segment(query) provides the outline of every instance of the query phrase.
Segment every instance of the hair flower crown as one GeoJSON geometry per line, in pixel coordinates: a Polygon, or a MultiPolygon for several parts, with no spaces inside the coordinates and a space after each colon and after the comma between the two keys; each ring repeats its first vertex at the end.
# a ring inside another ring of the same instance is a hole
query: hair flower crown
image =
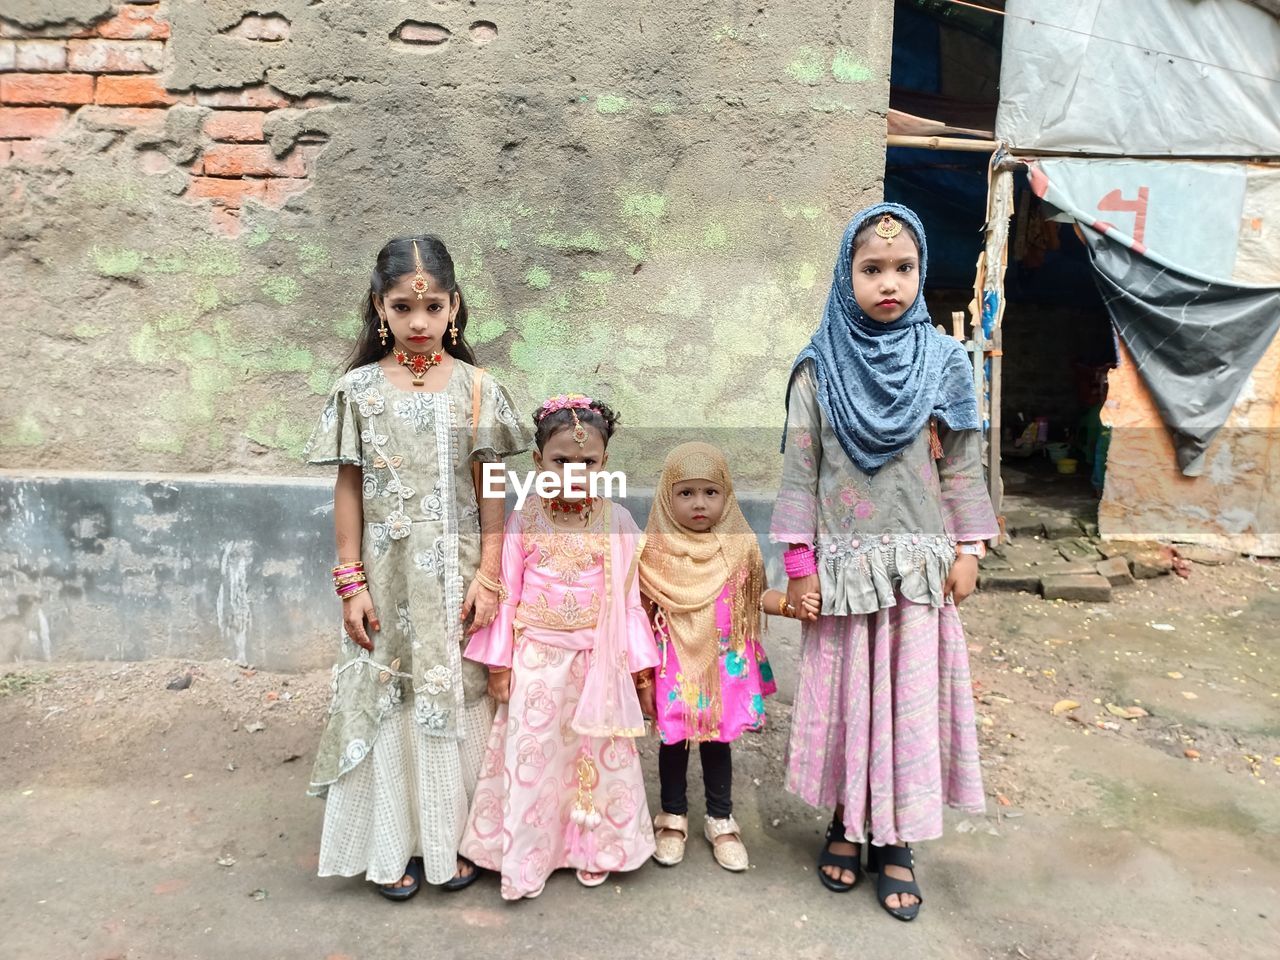
{"type": "Polygon", "coordinates": [[[543,403],[539,410],[537,417],[539,421],[553,413],[567,409],[590,409],[593,399],[581,394],[572,393],[559,395],[550,398],[543,403]]]}

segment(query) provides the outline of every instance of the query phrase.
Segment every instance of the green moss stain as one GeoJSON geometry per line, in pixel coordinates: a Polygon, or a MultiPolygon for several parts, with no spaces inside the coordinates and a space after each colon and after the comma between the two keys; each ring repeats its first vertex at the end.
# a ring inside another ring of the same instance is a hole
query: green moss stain
{"type": "Polygon", "coordinates": [[[329,251],[325,246],[312,242],[303,242],[298,249],[298,257],[301,271],[304,275],[311,276],[330,266],[331,260],[329,251]]]}
{"type": "Polygon", "coordinates": [[[313,394],[321,396],[327,396],[339,375],[337,371],[315,368],[309,376],[307,382],[308,387],[313,394]]]}
{"type": "Polygon", "coordinates": [[[237,248],[229,243],[221,241],[207,240],[198,244],[190,259],[190,271],[196,275],[204,277],[226,276],[236,276],[242,271],[237,248]]]}
{"type": "Polygon", "coordinates": [[[493,342],[502,336],[508,329],[507,323],[500,319],[489,317],[469,321],[466,332],[466,338],[471,344],[479,345],[493,342]]]}
{"type": "Polygon", "coordinates": [[[787,74],[800,83],[811,86],[816,85],[823,79],[825,72],[825,62],[821,53],[809,46],[802,46],[796,53],[796,57],[786,68],[787,74]]]}
{"type": "Polygon", "coordinates": [[[596,112],[603,115],[614,115],[626,112],[630,109],[631,103],[628,98],[610,93],[599,94],[596,100],[596,112]]]}
{"type": "Polygon", "coordinates": [[[652,229],[665,214],[668,203],[668,197],[657,193],[636,193],[623,195],[621,199],[621,215],[626,219],[637,222],[642,227],[652,229]]]}
{"type": "Polygon", "coordinates": [[[136,272],[142,264],[144,255],[138,251],[129,249],[94,246],[90,251],[96,272],[101,276],[108,277],[121,277],[130,275],[136,272]]]}
{"type": "Polygon", "coordinates": [[[534,289],[539,290],[544,290],[550,287],[552,279],[550,271],[543,267],[539,266],[535,266],[527,271],[525,278],[525,283],[534,289]]]}
{"type": "Polygon", "coordinates": [[[625,245],[624,250],[629,258],[636,262],[644,262],[647,258],[647,254],[645,249],[642,245],[633,242],[625,245]]]}
{"type": "Polygon", "coordinates": [[[817,268],[811,263],[806,261],[800,263],[796,266],[792,275],[791,284],[792,289],[806,291],[812,289],[817,280],[817,268]]]}
{"type": "Polygon", "coordinates": [[[251,363],[250,373],[285,373],[289,372],[308,373],[315,367],[315,357],[309,349],[288,345],[275,345],[255,361],[251,363]]]}
{"type": "Polygon", "coordinates": [[[141,364],[152,364],[161,362],[164,357],[155,326],[149,323],[144,323],[130,339],[130,352],[135,361],[141,364]]]}
{"type": "Polygon", "coordinates": [[[832,75],[837,82],[844,83],[862,83],[872,78],[872,72],[848,48],[840,48],[834,56],[831,68],[832,75]]]}
{"type": "Polygon", "coordinates": [[[255,248],[263,245],[271,239],[271,233],[263,224],[257,224],[250,233],[245,236],[243,241],[246,246],[250,248],[255,248]]]}
{"type": "Polygon", "coordinates": [[[661,299],[654,305],[657,311],[664,314],[689,319],[699,316],[702,312],[703,298],[701,286],[689,275],[670,285],[661,299]]]}
{"type": "Polygon", "coordinates": [[[723,224],[715,223],[706,224],[704,231],[702,245],[708,249],[713,250],[724,249],[728,243],[728,233],[723,224]]]}
{"type": "Polygon", "coordinates": [[[265,295],[280,305],[289,305],[297,301],[301,293],[301,287],[297,280],[287,275],[273,275],[264,278],[261,284],[261,289],[265,295]]]}
{"type": "Polygon", "coordinates": [[[583,283],[595,286],[605,285],[613,282],[616,277],[613,271],[583,271],[579,273],[579,278],[583,283]]]}
{"type": "Polygon", "coordinates": [[[219,307],[221,298],[218,288],[211,281],[198,285],[195,291],[193,297],[196,308],[202,313],[206,313],[215,310],[219,307]]]}
{"type": "Polygon", "coordinates": [[[343,340],[354,342],[358,338],[363,322],[361,315],[355,311],[351,311],[333,323],[332,327],[335,334],[343,340]]]}
{"type": "Polygon", "coordinates": [[[189,329],[192,325],[192,321],[191,317],[180,314],[164,316],[155,321],[154,328],[157,333],[170,333],[189,329]]]}
{"type": "Polygon", "coordinates": [[[779,206],[784,216],[789,219],[801,218],[810,222],[816,221],[823,214],[823,208],[819,205],[782,201],[779,206]]]}
{"type": "Polygon", "coordinates": [[[536,243],[559,251],[573,253],[577,252],[600,253],[607,249],[604,241],[596,231],[589,229],[583,229],[573,236],[563,232],[545,232],[536,237],[536,243]]]}
{"type": "Polygon", "coordinates": [[[268,448],[283,450],[296,458],[300,459],[310,432],[309,426],[289,419],[283,403],[275,401],[258,408],[251,416],[244,433],[246,437],[268,448]]]}
{"type": "Polygon", "coordinates": [[[674,113],[676,109],[673,104],[666,102],[658,102],[650,105],[650,112],[655,115],[660,116],[668,116],[674,113]]]}
{"type": "Polygon", "coordinates": [[[176,251],[162,251],[148,254],[143,268],[143,272],[165,275],[173,275],[183,273],[188,270],[188,261],[184,255],[176,251]]]}
{"type": "Polygon", "coordinates": [[[151,452],[179,454],[184,451],[184,443],[182,438],[170,432],[153,428],[149,428],[140,432],[136,442],[138,447],[144,451],[151,452]]]}
{"type": "Polygon", "coordinates": [[[37,420],[29,413],[24,413],[14,420],[11,427],[0,433],[0,446],[11,447],[31,447],[41,445],[45,439],[43,431],[37,420]]]}

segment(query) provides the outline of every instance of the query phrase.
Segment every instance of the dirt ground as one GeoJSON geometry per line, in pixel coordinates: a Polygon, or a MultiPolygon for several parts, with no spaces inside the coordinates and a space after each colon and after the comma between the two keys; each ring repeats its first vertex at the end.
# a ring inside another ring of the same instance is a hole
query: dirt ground
{"type": "MultiPolygon", "coordinates": [[[[917,923],[898,924],[875,905],[870,884],[840,897],[819,887],[813,866],[827,815],[797,802],[781,789],[788,705],[773,703],[769,730],[735,747],[735,802],[754,866],[746,876],[721,872],[698,834],[683,865],[667,870],[652,864],[591,891],[558,874],[539,900],[505,905],[492,875],[459,895],[428,889],[406,905],[386,903],[361,881],[315,877],[322,804],[303,795],[327,696],[326,674],[273,675],[224,662],[17,664],[0,671],[0,904],[4,957],[142,960],[180,958],[594,957],[995,958],[1026,960],[1273,958],[1280,956],[1280,680],[1275,625],[1280,619],[1280,565],[1242,561],[1121,589],[1107,606],[1046,602],[1026,594],[978,594],[964,606],[978,701],[989,808],[987,817],[949,816],[945,839],[919,847],[918,862],[926,903],[917,923]],[[188,689],[166,688],[190,672],[188,689]]],[[[654,794],[656,745],[642,746],[654,794]]],[[[775,665],[785,679],[797,666],[788,655],[775,665]]]]}

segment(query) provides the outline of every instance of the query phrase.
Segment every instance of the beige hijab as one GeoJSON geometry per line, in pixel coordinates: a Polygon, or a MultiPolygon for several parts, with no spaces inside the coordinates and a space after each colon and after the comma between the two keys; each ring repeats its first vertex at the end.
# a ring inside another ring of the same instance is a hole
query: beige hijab
{"type": "Polygon", "coordinates": [[[718,447],[693,441],[676,447],[667,455],[646,529],[646,541],[640,560],[641,591],[657,604],[680,661],[688,706],[704,708],[710,736],[718,726],[720,717],[720,636],[716,626],[715,603],[727,583],[735,584],[731,607],[730,648],[741,656],[748,640],[759,636],[760,599],[764,584],[764,565],[758,542],[737,501],[726,460],[718,447]],[[714,527],[705,533],[692,532],[677,522],[672,507],[673,486],[695,478],[714,482],[725,491],[724,513],[714,527]]]}

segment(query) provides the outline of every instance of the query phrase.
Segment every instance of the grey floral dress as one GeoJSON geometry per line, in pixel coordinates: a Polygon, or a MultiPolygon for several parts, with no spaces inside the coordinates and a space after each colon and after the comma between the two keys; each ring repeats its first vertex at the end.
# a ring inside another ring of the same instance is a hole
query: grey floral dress
{"type": "Polygon", "coordinates": [[[508,392],[493,377],[483,373],[478,429],[471,422],[475,368],[456,359],[447,386],[436,393],[395,387],[376,362],[347,372],[333,388],[306,451],[309,464],[353,464],[363,471],[363,519],[362,556],[381,630],[371,633],[375,651],[367,652],[342,635],[342,650],[334,668],[329,718],[320,742],[309,791],[318,796],[361,763],[373,748],[384,720],[400,706],[409,710],[418,730],[430,737],[462,741],[478,733],[464,728],[479,714],[467,709],[486,694],[486,669],[461,657],[464,637],[460,614],[465,592],[480,561],[479,511],[471,471],[471,461],[498,461],[528,449],[530,437],[517,415],[508,392]]]}

